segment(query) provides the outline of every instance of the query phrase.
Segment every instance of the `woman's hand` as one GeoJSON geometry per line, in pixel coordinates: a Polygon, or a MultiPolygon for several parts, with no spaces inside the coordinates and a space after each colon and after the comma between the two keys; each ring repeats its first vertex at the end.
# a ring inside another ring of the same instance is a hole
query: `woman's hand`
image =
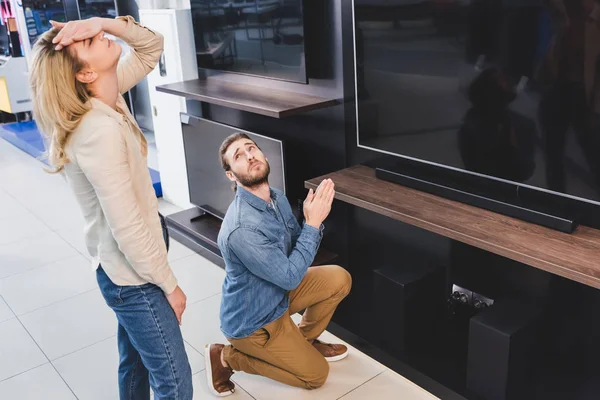
{"type": "Polygon", "coordinates": [[[175,290],[170,294],[165,296],[174,311],[179,324],[181,325],[182,321],[182,315],[185,310],[186,306],[187,298],[186,296],[178,285],[175,290]]]}
{"type": "Polygon", "coordinates": [[[75,42],[86,40],[94,37],[104,30],[103,25],[103,20],[100,18],[92,18],[85,20],[80,20],[63,23],[54,21],[50,21],[53,27],[60,30],[57,36],[52,40],[56,45],[55,49],[59,50],[70,45],[75,42]]]}

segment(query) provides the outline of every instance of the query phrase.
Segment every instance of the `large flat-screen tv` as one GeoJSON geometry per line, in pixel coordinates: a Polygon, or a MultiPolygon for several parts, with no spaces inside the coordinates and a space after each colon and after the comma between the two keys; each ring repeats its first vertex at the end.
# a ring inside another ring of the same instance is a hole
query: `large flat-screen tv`
{"type": "Polygon", "coordinates": [[[600,1],[562,0],[546,2],[534,0],[513,0],[500,2],[489,0],[460,1],[390,0],[353,0],[356,78],[358,146],[392,156],[398,171],[436,176],[443,183],[454,182],[480,194],[594,226],[600,224],[600,55],[600,1]]]}
{"type": "Polygon", "coordinates": [[[198,67],[259,76],[288,81],[307,83],[303,8],[302,0],[191,0],[191,8],[198,67]]]}
{"type": "Polygon", "coordinates": [[[237,132],[245,133],[255,142],[265,155],[269,162],[270,168],[269,185],[285,193],[285,175],[283,145],[281,141],[226,125],[182,113],[183,137],[191,203],[218,218],[222,219],[235,196],[232,183],[226,176],[219,159],[219,148],[222,142],[230,135],[237,132]]]}

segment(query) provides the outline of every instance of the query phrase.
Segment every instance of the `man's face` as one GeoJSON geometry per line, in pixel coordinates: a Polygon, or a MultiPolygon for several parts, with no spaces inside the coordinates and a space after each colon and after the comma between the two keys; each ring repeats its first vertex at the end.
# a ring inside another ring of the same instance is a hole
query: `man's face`
{"type": "Polygon", "coordinates": [[[270,171],[270,167],[268,161],[262,152],[253,141],[246,139],[241,139],[232,143],[226,151],[226,157],[229,163],[231,170],[226,172],[229,179],[234,182],[238,182],[243,186],[249,188],[255,187],[267,182],[270,171]]]}

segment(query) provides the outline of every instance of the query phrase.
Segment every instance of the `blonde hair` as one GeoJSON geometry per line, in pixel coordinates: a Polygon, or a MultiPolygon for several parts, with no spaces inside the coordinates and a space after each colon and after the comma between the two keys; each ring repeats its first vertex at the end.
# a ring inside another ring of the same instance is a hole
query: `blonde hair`
{"type": "Polygon", "coordinates": [[[54,173],[60,172],[69,161],[65,148],[73,131],[76,129],[82,118],[91,108],[89,101],[91,96],[87,89],[85,84],[78,81],[75,75],[85,66],[68,47],[60,51],[55,50],[55,45],[52,41],[58,33],[59,29],[53,28],[42,35],[36,42],[33,48],[33,58],[30,73],[30,82],[33,105],[33,112],[37,125],[47,141],[47,158],[54,169],[54,173]]]}
{"type": "MultiPolygon", "coordinates": [[[[91,109],[90,100],[93,96],[85,84],[77,80],[76,76],[86,64],[68,47],[59,51],[55,50],[55,45],[52,41],[60,30],[52,28],[41,36],[36,42],[33,48],[33,57],[30,72],[30,82],[33,105],[34,118],[47,143],[47,157],[54,170],[49,172],[57,173],[63,170],[70,161],[66,153],[66,147],[73,133],[86,113],[91,109]]],[[[147,155],[147,142],[143,134],[140,134],[141,150],[143,154],[147,155]]]]}

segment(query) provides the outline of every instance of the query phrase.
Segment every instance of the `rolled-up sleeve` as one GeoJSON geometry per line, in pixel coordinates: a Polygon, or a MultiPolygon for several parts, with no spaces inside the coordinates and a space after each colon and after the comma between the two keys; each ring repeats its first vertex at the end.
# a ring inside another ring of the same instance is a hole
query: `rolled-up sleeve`
{"type": "Polygon", "coordinates": [[[117,17],[127,23],[125,33],[119,37],[131,47],[130,53],[123,57],[119,63],[117,69],[119,88],[121,93],[126,92],[147,76],[156,66],[159,61],[164,45],[164,37],[159,33],[142,26],[129,16],[125,17],[117,17]]]}

